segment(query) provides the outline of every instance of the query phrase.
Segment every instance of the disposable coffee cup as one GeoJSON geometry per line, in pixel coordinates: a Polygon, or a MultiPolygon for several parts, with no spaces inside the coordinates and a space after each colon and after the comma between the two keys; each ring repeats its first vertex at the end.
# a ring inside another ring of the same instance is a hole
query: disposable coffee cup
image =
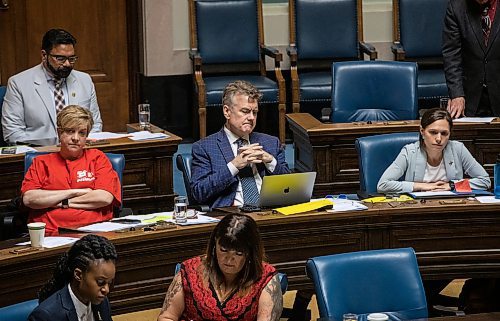
{"type": "Polygon", "coordinates": [[[45,233],[45,229],[46,223],[40,222],[34,222],[27,225],[29,232],[31,244],[32,247],[39,248],[43,247],[45,233]]]}
{"type": "Polygon", "coordinates": [[[381,313],[372,313],[368,315],[367,318],[368,321],[385,321],[389,320],[389,318],[387,314],[381,313]]]}

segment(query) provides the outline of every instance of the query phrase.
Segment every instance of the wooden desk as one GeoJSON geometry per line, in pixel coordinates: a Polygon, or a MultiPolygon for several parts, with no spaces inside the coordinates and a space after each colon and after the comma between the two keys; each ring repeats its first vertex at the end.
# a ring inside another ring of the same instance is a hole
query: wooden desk
{"type": "MultiPolygon", "coordinates": [[[[328,124],[322,123],[307,113],[286,114],[289,124],[294,136],[295,152],[295,169],[300,172],[317,171],[314,195],[322,197],[328,194],[341,193],[355,193],[359,188],[359,169],[357,155],[354,144],[356,138],[366,136],[389,133],[419,131],[420,121],[390,122],[386,124],[381,122],[372,124],[360,123],[344,123],[328,124]]],[[[494,122],[490,124],[466,124],[462,123],[454,124],[451,138],[463,142],[478,162],[483,165],[492,178],[493,176],[493,167],[500,152],[500,122],[494,122]]]]}
{"type": "MultiPolygon", "coordinates": [[[[302,289],[313,288],[305,273],[305,259],[314,256],[373,249],[413,247],[417,253],[421,274],[424,279],[448,279],[474,277],[500,277],[500,204],[480,204],[475,201],[469,201],[465,204],[442,206],[436,199],[422,204],[406,204],[393,208],[386,203],[369,205],[370,209],[362,212],[334,213],[319,212],[287,216],[277,214],[267,215],[251,214],[256,220],[260,228],[269,261],[280,271],[288,275],[290,289],[302,289]]],[[[167,287],[173,276],[175,264],[203,252],[214,224],[178,228],[171,230],[148,232],[106,233],[116,246],[119,255],[115,285],[110,297],[114,313],[118,314],[161,307],[167,287]]],[[[45,249],[38,252],[18,255],[10,254],[9,249],[15,240],[0,242],[0,307],[36,297],[37,289],[49,278],[58,256],[67,248],[45,249]]]]}
{"type": "MultiPolygon", "coordinates": [[[[104,152],[125,154],[126,165],[123,173],[123,203],[125,207],[130,207],[136,212],[140,210],[152,211],[172,208],[174,195],[173,188],[173,166],[172,157],[181,141],[180,137],[167,132],[171,137],[160,140],[133,141],[128,138],[124,138],[109,140],[109,144],[96,145],[91,148],[98,148],[104,152]]],[[[0,156],[0,181],[2,185],[0,192],[0,210],[4,209],[11,199],[18,195],[24,175],[24,154],[0,156]]],[[[59,147],[53,146],[36,148],[41,151],[58,151],[59,147]]]]}
{"type": "Polygon", "coordinates": [[[496,321],[500,320],[500,312],[490,312],[492,313],[487,313],[473,314],[462,316],[452,316],[442,317],[428,318],[412,320],[413,321],[496,321]]]}

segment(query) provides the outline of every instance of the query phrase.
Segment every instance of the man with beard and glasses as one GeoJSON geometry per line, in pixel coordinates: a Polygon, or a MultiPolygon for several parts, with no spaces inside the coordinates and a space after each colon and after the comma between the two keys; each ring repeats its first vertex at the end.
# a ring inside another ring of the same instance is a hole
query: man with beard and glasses
{"type": "Polygon", "coordinates": [[[56,123],[57,115],[66,105],[78,105],[90,110],[93,116],[93,123],[92,132],[102,131],[102,123],[94,85],[89,75],[85,73],[73,70],[75,64],[78,58],[75,54],[76,39],[67,31],[60,29],[51,29],[43,36],[41,53],[42,63],[9,78],[2,109],[2,123],[4,140],[10,144],[26,143],[34,145],[53,145],[58,143],[58,139],[56,123]]]}

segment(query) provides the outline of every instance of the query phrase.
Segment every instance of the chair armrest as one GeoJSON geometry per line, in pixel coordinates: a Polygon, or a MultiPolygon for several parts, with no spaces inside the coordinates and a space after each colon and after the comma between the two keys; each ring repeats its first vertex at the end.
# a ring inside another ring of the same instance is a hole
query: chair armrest
{"type": "Polygon", "coordinates": [[[193,62],[193,63],[195,70],[197,70],[201,69],[202,62],[202,58],[198,51],[196,49],[193,49],[189,50],[189,57],[193,62]]]}
{"type": "Polygon", "coordinates": [[[394,55],[394,59],[397,61],[404,61],[405,59],[405,51],[401,43],[399,42],[394,42],[391,46],[391,51],[392,51],[394,55]]]}
{"type": "Polygon", "coordinates": [[[332,109],[329,107],[325,108],[322,108],[321,111],[321,120],[323,123],[327,123],[331,122],[331,117],[332,109]]]}
{"type": "Polygon", "coordinates": [[[289,46],[287,49],[287,54],[290,58],[290,65],[292,66],[296,66],[297,64],[298,59],[297,50],[295,46],[289,46]]]}
{"type": "Polygon", "coordinates": [[[283,59],[282,54],[276,48],[263,45],[262,44],[261,49],[263,54],[268,56],[274,59],[276,63],[281,62],[283,59]]]}
{"type": "Polygon", "coordinates": [[[378,54],[375,48],[372,44],[361,41],[359,42],[361,53],[366,54],[370,57],[370,60],[376,60],[378,56],[378,54]]]}

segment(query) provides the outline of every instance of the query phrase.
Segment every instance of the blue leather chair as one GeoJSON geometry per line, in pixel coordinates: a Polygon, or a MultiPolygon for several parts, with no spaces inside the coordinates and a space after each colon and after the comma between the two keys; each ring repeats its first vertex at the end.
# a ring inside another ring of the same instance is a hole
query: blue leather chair
{"type": "Polygon", "coordinates": [[[320,317],[326,319],[341,320],[344,313],[354,313],[360,315],[360,320],[365,320],[368,313],[381,312],[388,314],[391,320],[406,320],[424,318],[428,317],[426,298],[415,254],[412,248],[364,251],[316,257],[307,260],[306,265],[307,274],[313,281],[316,293],[320,317]]]}
{"type": "Polygon", "coordinates": [[[290,45],[287,52],[290,57],[291,71],[291,87],[293,112],[305,112],[304,105],[321,104],[325,107],[329,107],[331,98],[331,74],[330,70],[332,61],[351,60],[363,60],[365,53],[371,61],[377,59],[377,53],[373,45],[363,42],[362,0],[289,0],[289,31],[290,45]]]}
{"type": "Polygon", "coordinates": [[[448,0],[393,0],[393,10],[394,42],[391,49],[394,54],[394,60],[401,61],[413,61],[417,62],[419,66],[418,77],[418,95],[420,103],[423,107],[439,107],[439,98],[448,97],[448,89],[446,83],[443,67],[442,52],[442,34],[444,23],[444,19],[448,0]]]}
{"type": "Polygon", "coordinates": [[[280,140],[284,143],[285,135],[286,89],[280,66],[283,57],[278,50],[264,45],[262,10],[262,0],[241,0],[237,1],[219,0],[189,0],[190,24],[190,58],[193,63],[195,98],[198,108],[200,138],[205,137],[207,132],[207,111],[222,106],[222,95],[224,87],[229,83],[236,80],[244,80],[253,84],[264,94],[260,104],[261,109],[271,104],[278,105],[279,135],[280,140]],[[274,79],[268,78],[266,74],[265,55],[274,59],[274,79]]]}
{"type": "Polygon", "coordinates": [[[418,119],[417,80],[417,63],[386,61],[353,61],[332,63],[332,108],[331,121],[335,123],[370,121],[413,120],[418,119]]]}
{"type": "Polygon", "coordinates": [[[377,185],[380,178],[384,172],[395,159],[403,147],[407,144],[415,142],[419,140],[419,132],[406,132],[404,133],[396,133],[376,135],[357,138],[355,142],[355,146],[358,156],[359,166],[360,188],[359,195],[363,198],[377,193],[377,185]]]}
{"type": "MultiPolygon", "coordinates": [[[[2,107],[4,98],[6,91],[6,87],[4,86],[0,86],[0,121],[1,119],[2,111],[2,107]]],[[[3,137],[3,130],[0,122],[0,147],[5,146],[7,145],[4,140],[3,137]]]]}
{"type": "Polygon", "coordinates": [[[38,306],[38,299],[34,299],[4,307],[0,308],[0,321],[26,321],[31,312],[38,306]]]}
{"type": "Polygon", "coordinates": [[[177,168],[182,173],[184,186],[186,191],[186,197],[188,198],[189,206],[190,208],[194,208],[201,211],[206,212],[210,211],[209,206],[204,204],[198,204],[194,198],[191,189],[190,185],[191,177],[191,169],[192,157],[191,153],[178,153],[175,160],[177,168]]]}

